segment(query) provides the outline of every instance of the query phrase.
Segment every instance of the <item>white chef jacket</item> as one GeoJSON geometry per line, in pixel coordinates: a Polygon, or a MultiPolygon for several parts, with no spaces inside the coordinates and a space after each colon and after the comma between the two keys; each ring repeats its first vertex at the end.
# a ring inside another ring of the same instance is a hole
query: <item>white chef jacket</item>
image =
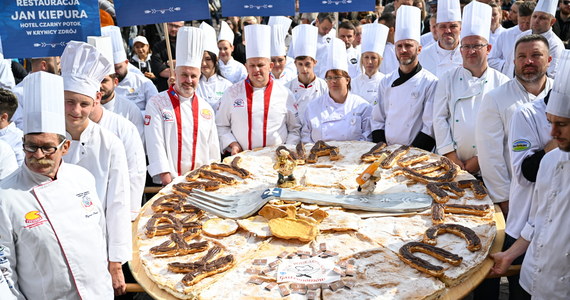
{"type": "Polygon", "coordinates": [[[506,233],[515,238],[520,237],[520,232],[526,224],[530,210],[532,195],[534,191],[535,183],[527,180],[522,173],[522,164],[525,159],[531,156],[538,151],[543,150],[546,145],[552,138],[550,135],[551,127],[546,118],[546,104],[543,98],[540,98],[528,103],[523,104],[513,113],[508,140],[511,162],[510,166],[512,177],[509,196],[509,213],[507,217],[506,233]]]}
{"type": "Polygon", "coordinates": [[[378,102],[378,90],[380,82],[385,76],[385,75],[377,71],[372,77],[370,77],[364,73],[355,78],[351,82],[351,91],[352,93],[361,97],[366,100],[372,105],[376,105],[378,102]]]}
{"type": "MultiPolygon", "coordinates": [[[[159,174],[169,172],[173,178],[192,170],[192,160],[194,140],[194,128],[195,124],[193,115],[192,98],[179,97],[180,105],[178,109],[174,107],[167,90],[160,93],[149,101],[147,105],[147,115],[145,119],[145,132],[147,152],[149,162],[148,171],[151,176],[157,176],[153,179],[159,184],[159,174]],[[183,123],[180,124],[182,132],[180,141],[178,135],[177,110],[183,123]],[[180,158],[177,151],[181,153],[180,158]]],[[[201,97],[197,97],[198,105],[196,112],[198,125],[194,169],[214,161],[220,160],[220,150],[214,112],[211,106],[201,97]]]]}
{"type": "Polygon", "coordinates": [[[276,78],[274,74],[272,73],[270,74],[274,80],[275,81],[281,83],[279,84],[285,85],[292,80],[297,76],[297,74],[296,69],[294,73],[290,70],[286,68],[285,67],[279,78],[276,78]]]}
{"type": "Polygon", "coordinates": [[[14,113],[10,121],[14,123],[15,123],[16,127],[22,130],[23,130],[23,106],[24,108],[23,99],[23,81],[15,85],[11,90],[12,92],[16,97],[18,101],[18,107],[14,113]]]}
{"type": "MultiPolygon", "coordinates": [[[[489,39],[488,43],[492,45],[494,48],[498,37],[504,32],[508,30],[501,26],[500,24],[495,31],[490,31],[489,39]]],[[[517,25],[516,27],[518,27],[517,25]]]]}
{"type": "MultiPolygon", "coordinates": [[[[556,74],[556,70],[558,65],[558,62],[565,48],[564,44],[558,36],[551,29],[547,32],[540,34],[548,40],[549,46],[549,52],[552,59],[548,68],[547,73],[549,77],[554,78],[556,74]]],[[[503,73],[512,78],[514,77],[514,45],[513,47],[513,51],[510,52],[503,69],[503,73]]],[[[532,34],[532,30],[528,30],[518,35],[516,39],[517,40],[524,36],[532,34]]]]}
{"type": "Polygon", "coordinates": [[[481,173],[492,200],[496,203],[503,202],[509,200],[509,188],[511,179],[510,156],[510,148],[508,144],[508,138],[511,120],[512,115],[518,107],[525,103],[530,102],[536,99],[545,97],[548,92],[552,87],[552,79],[548,78],[544,89],[538,96],[528,93],[517,79],[513,79],[489,92],[484,96],[479,109],[479,113],[477,117],[475,135],[478,152],[479,162],[481,173]]]}
{"type": "Polygon", "coordinates": [[[504,67],[506,61],[510,56],[512,59],[511,53],[514,53],[514,48],[518,35],[522,33],[518,25],[513,27],[506,29],[495,39],[495,44],[492,44],[492,49],[488,56],[488,62],[489,66],[493,68],[502,72],[510,78],[512,75],[505,74],[504,67]]]}
{"type": "Polygon", "coordinates": [[[248,126],[248,110],[246,90],[246,84],[250,85],[247,79],[231,86],[222,97],[216,119],[220,140],[221,149],[225,149],[233,142],[237,141],[241,146],[245,150],[266,146],[285,144],[296,144],[300,139],[300,123],[293,106],[295,99],[291,92],[278,82],[273,82],[267,116],[266,129],[264,131],[264,99],[266,87],[262,88],[253,88],[251,115],[252,126],[248,126]],[[251,142],[249,146],[248,138],[251,134],[251,142]],[[267,141],[264,146],[264,135],[267,141]]]}
{"type": "Polygon", "coordinates": [[[8,126],[0,130],[0,140],[2,140],[9,144],[14,152],[19,166],[23,161],[25,156],[23,150],[23,131],[16,127],[15,122],[11,122],[8,126]]]}
{"type": "Polygon", "coordinates": [[[455,151],[461,161],[465,161],[477,155],[477,150],[475,138],[475,133],[476,119],[483,96],[490,91],[508,81],[510,79],[495,69],[489,68],[479,78],[473,77],[471,72],[463,67],[459,67],[446,73],[440,78],[435,92],[434,103],[434,109],[433,124],[437,148],[437,152],[442,155],[455,151]]]}
{"type": "Polygon", "coordinates": [[[360,65],[360,59],[361,53],[353,47],[351,47],[347,49],[347,57],[348,71],[349,75],[351,78],[355,78],[359,76],[362,73],[360,65]]]}
{"type": "Polygon", "coordinates": [[[147,78],[143,75],[137,74],[133,72],[128,72],[124,79],[121,81],[115,89],[115,92],[118,97],[126,99],[136,104],[141,111],[141,115],[145,115],[144,111],[147,101],[152,97],[158,94],[158,90],[151,80],[147,78]]]}
{"type": "Polygon", "coordinates": [[[11,64],[11,60],[7,59],[4,59],[4,58],[1,52],[0,55],[0,88],[8,89],[9,90],[13,88],[16,85],[12,70],[11,64]]]}
{"type": "Polygon", "coordinates": [[[144,145],[144,128],[143,117],[138,107],[132,102],[121,97],[117,97],[116,93],[113,99],[102,105],[106,110],[113,112],[122,116],[132,122],[135,126],[140,136],[144,145]]]}
{"type": "Polygon", "coordinates": [[[530,217],[521,233],[521,237],[530,242],[522,266],[520,276],[520,283],[523,288],[532,295],[533,299],[570,299],[570,291],[570,238],[570,188],[569,184],[570,180],[570,153],[555,149],[544,156],[540,164],[535,189],[533,196],[530,217]]]}
{"type": "Polygon", "coordinates": [[[327,93],[311,101],[307,106],[304,117],[304,125],[302,129],[302,142],[307,143],[313,143],[320,140],[327,141],[371,141],[370,119],[372,107],[368,102],[359,96],[349,92],[344,103],[336,103],[327,93]]]}
{"type": "Polygon", "coordinates": [[[67,154],[63,158],[65,162],[75,164],[85,168],[95,177],[97,190],[97,194],[101,200],[106,219],[107,229],[107,239],[109,262],[126,262],[132,258],[132,237],[130,219],[130,196],[128,167],[126,153],[121,141],[112,132],[89,120],[89,125],[82,133],[79,140],[73,140],[69,132],[66,138],[72,142],[67,154]]]}
{"type": "Polygon", "coordinates": [[[333,29],[329,33],[323,36],[318,33],[317,42],[317,50],[316,57],[317,63],[314,67],[314,72],[317,77],[324,79],[325,75],[329,68],[328,65],[328,45],[332,40],[334,38],[334,34],[332,34],[333,29]]]}
{"type": "Polygon", "coordinates": [[[460,52],[459,45],[453,50],[447,50],[440,47],[438,43],[434,43],[424,48],[423,48],[418,57],[421,65],[427,70],[439,78],[446,72],[456,68],[462,66],[462,57],[460,52]]]}
{"type": "Polygon", "coordinates": [[[387,42],[385,46],[384,52],[382,57],[383,59],[379,69],[379,73],[380,72],[384,74],[389,74],[399,68],[399,63],[396,56],[395,51],[395,46],[393,43],[387,42]]]}
{"type": "Polygon", "coordinates": [[[196,91],[197,95],[206,101],[213,109],[215,113],[219,105],[219,102],[226,89],[232,85],[230,81],[221,76],[215,74],[209,78],[206,78],[203,74],[200,78],[197,90],[196,91]]]}
{"type": "Polygon", "coordinates": [[[222,76],[229,80],[230,82],[234,83],[238,82],[247,78],[247,70],[245,66],[239,62],[232,58],[229,59],[227,65],[221,60],[218,61],[220,70],[222,76]]]}
{"type": "MultiPolygon", "coordinates": [[[[2,272],[0,272],[0,295],[1,299],[6,300],[12,300],[17,299],[16,295],[14,294],[19,293],[14,290],[14,287],[12,283],[9,283],[2,272]]],[[[4,251],[3,250],[2,246],[0,246],[0,252],[4,251]]],[[[0,255],[0,259],[4,259],[1,256],[1,252],[0,255]]],[[[0,264],[0,269],[1,267],[1,262],[0,264]]]]}
{"type": "Polygon", "coordinates": [[[10,176],[0,183],[0,245],[5,247],[3,252],[7,262],[0,262],[3,268],[7,268],[6,276],[9,282],[14,282],[13,292],[21,299],[113,299],[113,289],[107,259],[105,233],[105,220],[101,203],[97,195],[94,178],[85,168],[61,162],[56,180],[31,171],[25,164],[10,176]]]}
{"type": "Polygon", "coordinates": [[[103,108],[103,113],[98,124],[102,127],[110,131],[118,137],[121,141],[125,150],[127,162],[130,186],[130,204],[131,222],[135,219],[140,211],[141,203],[145,185],[146,177],[146,157],[143,145],[136,127],[127,119],[103,108]]]}
{"type": "Polygon", "coordinates": [[[1,180],[9,175],[19,167],[17,160],[12,147],[4,141],[0,140],[0,180],[1,180]]]}
{"type": "Polygon", "coordinates": [[[420,43],[424,48],[436,42],[432,33],[433,32],[428,32],[426,33],[421,35],[420,39],[420,43]]]}
{"type": "Polygon", "coordinates": [[[378,126],[372,129],[372,131],[381,129],[385,131],[386,140],[389,145],[393,144],[410,145],[414,140],[420,131],[429,136],[433,137],[432,118],[433,120],[433,102],[435,91],[437,84],[437,78],[427,70],[422,68],[419,72],[402,84],[395,87],[391,87],[392,83],[400,77],[398,70],[393,71],[380,81],[379,88],[379,97],[378,108],[373,109],[372,118],[372,125],[378,126]]]}
{"type": "Polygon", "coordinates": [[[292,80],[288,82],[285,86],[292,92],[295,99],[293,105],[294,110],[302,125],[304,121],[304,113],[307,105],[310,101],[319,97],[324,94],[328,93],[328,87],[325,80],[315,76],[315,80],[306,86],[298,80],[298,76],[292,80]]]}

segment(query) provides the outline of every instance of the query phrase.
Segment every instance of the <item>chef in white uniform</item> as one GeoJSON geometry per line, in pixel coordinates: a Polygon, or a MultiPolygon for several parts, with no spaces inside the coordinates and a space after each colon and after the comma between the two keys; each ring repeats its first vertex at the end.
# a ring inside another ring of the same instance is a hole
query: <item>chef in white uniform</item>
{"type": "Polygon", "coordinates": [[[328,70],[328,66],[326,64],[328,61],[327,53],[328,55],[328,45],[336,35],[336,30],[334,29],[336,21],[335,17],[333,13],[319,13],[316,20],[314,25],[318,28],[317,47],[317,52],[316,56],[317,64],[315,67],[315,74],[320,78],[324,79],[326,71],[328,70]]]}
{"type": "Polygon", "coordinates": [[[345,42],[336,38],[329,45],[329,50],[328,57],[335,58],[327,64],[332,68],[326,72],[326,77],[329,92],[313,100],[308,103],[305,111],[302,132],[302,142],[307,143],[314,143],[320,140],[327,141],[370,141],[370,125],[371,105],[361,97],[350,92],[350,85],[351,79],[348,73],[348,66],[346,58],[346,49],[345,42]]]}
{"type": "Polygon", "coordinates": [[[526,251],[520,274],[520,285],[528,293],[527,298],[540,299],[568,299],[570,295],[570,243],[570,231],[566,230],[570,225],[570,188],[568,184],[570,177],[570,125],[570,89],[568,83],[568,74],[570,74],[570,63],[561,60],[557,77],[546,108],[547,118],[552,125],[550,134],[558,144],[558,148],[546,154],[541,161],[538,173],[534,192],[531,201],[530,213],[518,239],[508,250],[491,255],[496,262],[492,270],[495,274],[503,274],[514,259],[526,251]],[[565,74],[562,80],[558,81],[558,75],[565,74]]]}
{"type": "Polygon", "coordinates": [[[114,134],[88,119],[96,100],[101,98],[100,85],[103,77],[112,72],[112,68],[107,59],[91,45],[81,42],[71,41],[67,45],[61,58],[62,76],[64,80],[66,121],[67,139],[71,141],[68,153],[64,158],[64,162],[76,164],[83,167],[93,174],[95,178],[98,195],[102,203],[106,219],[109,267],[113,280],[113,285],[116,294],[124,294],[126,287],[121,265],[132,258],[132,243],[130,217],[130,186],[126,153],[121,141],[114,134]]]}
{"type": "Polygon", "coordinates": [[[43,72],[37,72],[26,76],[24,88],[27,99],[23,120],[24,134],[25,163],[11,175],[0,182],[0,268],[11,288],[12,294],[19,299],[113,299],[113,289],[107,263],[107,249],[104,212],[97,194],[94,177],[84,168],[63,162],[62,156],[66,154],[70,143],[65,137],[63,81],[61,77],[43,72]]]}
{"type": "MultiPolygon", "coordinates": [[[[552,27],[556,22],[555,14],[558,7],[558,0],[540,0],[537,4],[532,15],[530,25],[530,30],[523,32],[517,36],[516,40],[518,40],[522,37],[531,34],[539,34],[543,36],[548,40],[549,50],[552,60],[548,69],[548,76],[554,78],[556,74],[556,70],[560,56],[565,48],[564,44],[558,36],[553,32],[552,27]]],[[[510,52],[504,65],[503,73],[512,78],[514,74],[514,53],[510,52]]]]}
{"type": "Polygon", "coordinates": [[[234,50],[233,42],[234,40],[234,33],[226,22],[221,22],[218,38],[219,60],[219,66],[221,75],[233,83],[236,83],[243,80],[247,77],[247,71],[244,65],[232,58],[232,53],[234,50]]]}
{"type": "Polygon", "coordinates": [[[378,89],[380,80],[386,76],[378,71],[383,60],[382,55],[383,55],[389,28],[384,25],[376,23],[362,25],[361,59],[360,60],[362,74],[355,78],[351,82],[351,92],[365,99],[372,105],[376,105],[378,101],[378,89]]]}
{"type": "Polygon", "coordinates": [[[508,81],[508,77],[496,70],[488,67],[487,56],[492,46],[488,43],[492,9],[486,4],[474,1],[465,6],[463,13],[460,50],[463,58],[463,65],[447,72],[439,78],[434,100],[434,114],[433,121],[438,153],[447,157],[463,169],[473,174],[479,174],[479,167],[475,137],[475,122],[483,96],[490,91],[508,81]]]}
{"type": "Polygon", "coordinates": [[[19,105],[16,96],[9,90],[0,88],[0,139],[10,145],[16,157],[19,166],[23,161],[24,157],[24,153],[22,149],[22,143],[23,133],[21,129],[16,127],[15,122],[12,122],[19,105]]]}
{"type": "Polygon", "coordinates": [[[519,5],[518,12],[518,24],[515,26],[507,29],[497,37],[494,44],[488,59],[490,66],[495,69],[510,77],[504,70],[505,63],[508,58],[513,56],[510,55],[514,50],[514,46],[519,35],[530,28],[530,22],[531,16],[536,5],[536,3],[532,1],[525,1],[519,5]]]}
{"type": "Polygon", "coordinates": [[[175,69],[176,82],[173,86],[154,97],[147,103],[147,114],[145,118],[145,128],[146,146],[149,162],[148,171],[156,183],[168,184],[174,178],[201,166],[220,159],[220,150],[214,112],[211,106],[196,94],[204,50],[203,43],[203,34],[202,29],[184,26],[179,30],[176,45],[177,65],[175,69]]]}
{"type": "Polygon", "coordinates": [[[204,44],[204,52],[201,64],[201,75],[196,93],[200,97],[206,101],[216,111],[219,105],[219,102],[226,89],[232,85],[232,82],[222,76],[220,72],[218,59],[219,51],[216,36],[215,29],[203,21],[199,28],[203,30],[204,44]]]}
{"type": "Polygon", "coordinates": [[[391,14],[383,14],[379,19],[379,23],[384,25],[388,27],[389,29],[387,40],[384,51],[382,56],[383,60],[381,65],[379,71],[384,74],[388,74],[398,69],[399,67],[399,63],[395,53],[395,47],[394,43],[395,33],[395,15],[391,14]]]}
{"type": "Polygon", "coordinates": [[[127,67],[131,64],[129,64],[123,44],[123,40],[120,32],[120,28],[116,26],[106,26],[101,28],[101,32],[102,36],[108,36],[111,38],[113,46],[113,56],[115,72],[119,81],[119,83],[115,91],[119,96],[128,100],[136,104],[141,111],[141,115],[145,115],[144,111],[147,101],[152,97],[158,94],[158,90],[151,80],[147,78],[141,73],[137,73],[127,67]]]}
{"type": "Polygon", "coordinates": [[[286,38],[292,19],[285,17],[270,17],[272,22],[269,23],[272,32],[271,37],[271,62],[273,63],[273,67],[271,71],[271,75],[275,81],[285,85],[296,77],[296,70],[289,68],[288,63],[291,59],[287,54],[286,38]]]}
{"type": "Polygon", "coordinates": [[[314,68],[317,62],[316,59],[318,29],[314,26],[306,24],[295,26],[292,31],[292,41],[291,45],[295,58],[295,63],[298,75],[292,80],[285,85],[293,94],[295,98],[293,107],[302,124],[306,106],[310,101],[323,95],[328,92],[328,88],[324,79],[317,77],[314,72],[314,68]]]}
{"type": "Polygon", "coordinates": [[[247,57],[246,66],[248,70],[248,78],[231,86],[222,97],[216,118],[220,139],[221,148],[233,155],[242,151],[260,147],[279,145],[284,143],[295,144],[300,140],[300,124],[293,106],[295,99],[291,91],[279,83],[274,81],[269,74],[272,67],[270,59],[270,50],[271,28],[267,25],[255,25],[245,26],[245,36],[247,40],[246,57],[247,57]]]}
{"type": "MultiPolygon", "coordinates": [[[[133,221],[140,211],[142,198],[146,179],[146,157],[142,141],[136,127],[130,121],[119,115],[104,108],[101,104],[99,99],[95,99],[94,107],[89,117],[92,121],[116,135],[121,141],[126,152],[130,186],[130,203],[131,221],[133,221]]],[[[113,55],[111,41],[109,37],[88,37],[89,44],[94,46],[111,62],[113,55]]],[[[110,72],[114,75],[114,69],[110,72]]]]}
{"type": "Polygon", "coordinates": [[[508,204],[511,179],[510,156],[510,147],[508,140],[512,114],[523,104],[545,96],[551,88],[552,80],[545,75],[551,59],[549,55],[546,39],[540,35],[529,35],[518,41],[515,48],[517,59],[515,63],[515,78],[487,93],[484,97],[479,109],[479,113],[477,117],[475,135],[481,173],[492,200],[500,205],[506,217],[508,213],[508,204]],[[541,56],[531,60],[531,56],[541,56]]]}
{"type": "Polygon", "coordinates": [[[459,0],[439,0],[437,3],[437,15],[436,28],[437,42],[430,45],[422,50],[419,56],[419,61],[424,68],[434,74],[439,78],[446,72],[462,65],[462,59],[459,47],[461,27],[461,12],[459,0]]]}
{"type": "Polygon", "coordinates": [[[18,163],[14,152],[11,146],[4,141],[0,140],[0,180],[9,175],[19,167],[18,163]]]}
{"type": "Polygon", "coordinates": [[[422,48],[419,44],[420,36],[420,10],[416,7],[401,5],[397,12],[395,37],[396,45],[396,54],[401,66],[380,81],[378,106],[373,109],[372,118],[374,126],[372,136],[374,142],[385,142],[389,145],[393,144],[410,145],[431,151],[435,145],[432,126],[433,110],[433,99],[438,79],[431,73],[423,68],[418,61],[418,55],[422,48]]]}

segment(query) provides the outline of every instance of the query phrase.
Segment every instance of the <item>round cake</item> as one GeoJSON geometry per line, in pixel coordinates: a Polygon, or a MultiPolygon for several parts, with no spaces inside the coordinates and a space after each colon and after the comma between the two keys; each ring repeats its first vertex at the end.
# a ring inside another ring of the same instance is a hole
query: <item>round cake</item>
{"type": "Polygon", "coordinates": [[[445,158],[416,148],[351,141],[268,147],[245,152],[226,158],[222,164],[214,163],[177,178],[144,206],[136,222],[135,260],[145,274],[134,272],[135,277],[144,275],[175,298],[226,299],[252,298],[344,299],[351,297],[361,299],[437,299],[478,271],[490,249],[496,234],[494,207],[482,184],[445,158]],[[233,220],[213,214],[211,209],[202,210],[194,206],[191,200],[195,189],[205,190],[214,195],[239,199],[277,187],[278,177],[276,162],[278,155],[284,153],[297,164],[292,173],[295,181],[287,191],[299,192],[306,199],[319,194],[318,198],[357,197],[364,202],[383,201],[384,196],[416,193],[433,197],[433,205],[421,211],[363,211],[273,198],[250,216],[233,220]],[[371,175],[378,180],[375,185],[368,180],[371,175]],[[379,168],[371,171],[371,163],[379,168]]]}

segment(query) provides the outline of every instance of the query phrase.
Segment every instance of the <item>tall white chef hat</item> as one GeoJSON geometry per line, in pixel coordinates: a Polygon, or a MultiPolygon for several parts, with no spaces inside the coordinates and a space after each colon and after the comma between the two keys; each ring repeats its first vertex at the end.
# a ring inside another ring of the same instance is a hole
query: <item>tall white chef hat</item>
{"type": "Polygon", "coordinates": [[[464,7],[463,14],[463,19],[461,29],[461,40],[465,37],[474,35],[483,37],[487,41],[489,41],[490,30],[492,14],[492,8],[488,5],[477,1],[473,1],[464,7]]]}
{"type": "Polygon", "coordinates": [[[557,0],[539,0],[534,10],[535,11],[544,12],[549,14],[553,16],[555,16],[559,1],[557,0]]]}
{"type": "Polygon", "coordinates": [[[42,71],[29,74],[23,81],[25,107],[23,117],[23,130],[24,134],[33,133],[54,133],[65,136],[66,135],[65,124],[64,101],[64,85],[62,77],[42,71]]]}
{"type": "Polygon", "coordinates": [[[218,42],[222,40],[228,41],[232,46],[233,44],[234,38],[234,34],[232,30],[226,22],[221,22],[220,31],[218,37],[218,42]]]}
{"type": "Polygon", "coordinates": [[[348,72],[348,60],[346,48],[346,44],[342,40],[338,38],[332,38],[331,42],[328,45],[328,62],[326,70],[338,69],[343,70],[348,72]]]}
{"type": "MultiPolygon", "coordinates": [[[[113,56],[113,48],[111,38],[107,36],[88,36],[87,39],[88,44],[89,44],[95,47],[109,62],[113,62],[114,61],[113,56]]],[[[109,74],[106,75],[112,74],[115,73],[114,67],[114,65],[109,74]]]]}
{"type": "Polygon", "coordinates": [[[271,56],[285,56],[287,51],[286,45],[285,44],[285,40],[287,32],[285,26],[280,24],[276,24],[271,27],[271,56]]]}
{"type": "Polygon", "coordinates": [[[461,15],[460,0],[438,0],[437,5],[437,14],[436,23],[450,22],[461,21],[461,15]]]}
{"type": "Polygon", "coordinates": [[[555,77],[552,90],[551,89],[549,100],[546,108],[546,112],[560,117],[570,118],[570,85],[568,84],[570,81],[570,50],[563,50],[557,69],[556,77],[555,77]]]}
{"type": "Polygon", "coordinates": [[[101,35],[110,37],[112,42],[113,50],[113,63],[118,64],[127,60],[127,58],[123,42],[123,39],[119,27],[115,26],[106,26],[101,28],[101,35]]]}
{"type": "Polygon", "coordinates": [[[203,31],[197,27],[183,26],[179,31],[177,35],[176,46],[176,66],[185,66],[190,67],[201,68],[201,66],[204,48],[204,44],[203,31]]]}
{"type": "Polygon", "coordinates": [[[267,25],[253,24],[244,27],[244,31],[246,42],[246,59],[258,57],[262,57],[269,58],[271,57],[270,45],[271,41],[271,27],[267,25]]]}
{"type": "Polygon", "coordinates": [[[214,53],[217,57],[219,54],[219,49],[217,45],[216,34],[215,29],[211,26],[205,22],[202,22],[199,28],[202,30],[203,34],[204,42],[203,41],[204,50],[207,51],[214,53]]]}
{"type": "Polygon", "coordinates": [[[268,22],[268,24],[269,26],[280,25],[284,26],[284,29],[286,33],[287,33],[292,22],[292,19],[282,16],[270,16],[268,22]]]}
{"type": "Polygon", "coordinates": [[[374,52],[378,54],[382,57],[383,55],[386,42],[388,36],[389,28],[383,24],[375,23],[361,25],[362,26],[361,53],[370,52],[374,52]]]}
{"type": "Polygon", "coordinates": [[[111,74],[114,68],[112,64],[93,46],[83,42],[71,41],[67,44],[61,57],[61,71],[64,82],[64,90],[76,92],[96,99],[96,94],[100,89],[101,82],[106,75],[111,74]]]}
{"type": "Polygon", "coordinates": [[[292,29],[292,40],[293,54],[295,57],[304,56],[308,56],[314,59],[316,59],[317,48],[318,28],[314,26],[307,24],[303,24],[297,26],[292,29]]]}
{"type": "Polygon", "coordinates": [[[410,39],[415,40],[419,43],[421,35],[421,12],[419,8],[414,6],[403,5],[397,10],[397,14],[395,28],[395,42],[402,40],[410,39]]]}

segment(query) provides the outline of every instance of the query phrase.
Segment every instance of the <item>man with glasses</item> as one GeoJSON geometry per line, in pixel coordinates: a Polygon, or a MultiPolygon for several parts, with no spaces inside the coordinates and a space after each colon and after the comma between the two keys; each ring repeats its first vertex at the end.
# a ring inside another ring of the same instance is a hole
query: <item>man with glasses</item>
{"type": "MultiPolygon", "coordinates": [[[[107,268],[107,248],[104,211],[98,197],[93,175],[81,167],[63,162],[62,158],[68,151],[71,143],[65,137],[63,82],[61,77],[43,72],[35,72],[24,79],[24,92],[27,102],[23,118],[25,162],[21,167],[0,183],[0,270],[6,278],[12,294],[18,299],[112,299],[113,293],[111,277],[107,268]]],[[[11,297],[2,294],[2,299],[11,297]]]]}
{"type": "Polygon", "coordinates": [[[419,61],[425,69],[438,77],[438,78],[448,71],[454,69],[462,65],[462,58],[459,50],[459,46],[461,27],[461,12],[459,0],[439,0],[437,4],[438,8],[435,30],[436,30],[437,42],[426,47],[419,55],[419,61]]]}
{"type": "Polygon", "coordinates": [[[399,68],[387,75],[379,83],[379,104],[374,106],[372,114],[372,137],[374,142],[385,142],[390,145],[394,144],[409,145],[431,151],[435,145],[432,126],[433,104],[433,99],[438,79],[431,73],[423,68],[418,61],[418,55],[421,51],[420,38],[420,9],[413,6],[401,5],[397,11],[395,39],[396,55],[399,62],[399,68]]]}
{"type": "MultiPolygon", "coordinates": [[[[166,39],[165,39],[152,46],[151,68],[156,78],[155,84],[159,92],[166,90],[170,87],[168,81],[171,75],[171,71],[168,61],[168,57],[166,39]]],[[[179,29],[184,26],[184,21],[178,21],[176,22],[168,22],[167,24],[169,40],[171,49],[175,49],[176,45],[176,40],[179,29]]],[[[175,53],[172,51],[172,60],[176,59],[175,53]]]]}
{"type": "Polygon", "coordinates": [[[433,121],[438,153],[447,157],[463,169],[475,175],[479,173],[476,142],[474,137],[476,116],[483,97],[486,93],[508,81],[508,77],[498,71],[488,67],[487,58],[492,46],[488,42],[490,34],[489,30],[492,14],[491,6],[476,1],[470,3],[464,8],[461,35],[461,44],[460,49],[463,62],[463,66],[451,71],[440,77],[434,99],[434,114],[433,121]]]}

